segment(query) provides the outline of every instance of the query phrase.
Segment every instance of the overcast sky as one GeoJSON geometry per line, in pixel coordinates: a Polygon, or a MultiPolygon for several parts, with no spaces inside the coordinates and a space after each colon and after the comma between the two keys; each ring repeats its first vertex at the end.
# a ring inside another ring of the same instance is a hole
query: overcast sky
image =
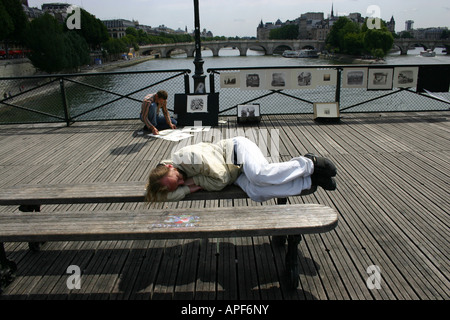
{"type": "MultiPolygon", "coordinates": [[[[335,15],[344,15],[354,12],[358,12],[365,16],[371,16],[367,11],[369,6],[374,5],[379,6],[381,18],[388,21],[394,15],[397,32],[404,30],[406,20],[414,20],[414,28],[437,27],[449,27],[450,21],[450,2],[446,0],[404,0],[398,1],[388,0],[250,0],[199,0],[200,16],[200,28],[212,31],[215,36],[256,36],[256,29],[260,21],[269,22],[292,20],[307,12],[324,12],[325,18],[331,13],[331,7],[333,2],[335,15]]],[[[116,19],[138,20],[140,24],[149,25],[153,27],[164,25],[173,29],[181,28],[183,31],[187,25],[188,31],[194,30],[194,17],[193,0],[84,0],[58,1],[28,0],[29,6],[41,8],[42,3],[61,2],[80,6],[101,20],[116,19]]]]}

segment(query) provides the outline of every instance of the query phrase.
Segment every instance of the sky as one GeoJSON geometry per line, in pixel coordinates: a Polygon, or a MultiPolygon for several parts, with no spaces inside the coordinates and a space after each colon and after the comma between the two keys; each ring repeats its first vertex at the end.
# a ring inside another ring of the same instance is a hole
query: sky
{"type": "MultiPolygon", "coordinates": [[[[256,36],[256,29],[261,20],[265,22],[274,22],[279,19],[283,22],[297,19],[302,13],[311,12],[323,12],[326,19],[330,13],[333,3],[334,15],[346,15],[353,12],[358,12],[365,16],[376,16],[367,9],[375,4],[379,9],[379,16],[384,20],[390,20],[391,16],[395,18],[397,32],[405,30],[405,20],[414,20],[414,28],[439,27],[450,27],[450,2],[445,0],[303,0],[199,0],[200,28],[209,30],[216,36],[235,37],[256,36]]],[[[29,6],[41,8],[41,4],[56,2],[78,5],[101,20],[118,19],[137,20],[141,24],[156,27],[160,25],[164,25],[175,30],[179,28],[183,30],[187,27],[190,33],[194,28],[194,0],[188,0],[57,0],[53,1],[43,0],[28,0],[29,6]]]]}

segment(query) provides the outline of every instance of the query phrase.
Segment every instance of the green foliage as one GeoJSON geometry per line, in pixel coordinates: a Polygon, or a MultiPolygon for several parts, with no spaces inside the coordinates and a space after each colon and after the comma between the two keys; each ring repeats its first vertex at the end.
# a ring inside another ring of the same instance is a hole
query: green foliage
{"type": "Polygon", "coordinates": [[[89,63],[89,48],[85,40],[75,32],[71,31],[64,32],[62,25],[52,16],[46,13],[42,16],[33,20],[29,25],[25,33],[26,35],[25,41],[27,46],[31,51],[29,58],[35,67],[49,73],[53,73],[65,70],[70,70],[75,69],[80,66],[89,63]]]}
{"type": "Polygon", "coordinates": [[[177,34],[161,33],[157,36],[155,35],[145,34],[147,35],[138,39],[142,42],[142,39],[146,40],[146,44],[162,44],[175,43],[179,43],[194,42],[194,38],[191,35],[187,34],[177,34]]]}
{"type": "Polygon", "coordinates": [[[294,24],[290,25],[286,25],[279,28],[274,29],[270,30],[269,39],[273,40],[278,39],[284,39],[282,40],[289,39],[297,39],[299,34],[298,25],[294,24]]]}
{"type": "Polygon", "coordinates": [[[120,39],[114,38],[110,38],[104,43],[103,44],[103,49],[109,54],[113,55],[120,54],[126,52],[127,52],[127,47],[125,43],[120,39]]]}
{"type": "MultiPolygon", "coordinates": [[[[93,15],[81,8],[80,13],[80,23],[81,21],[80,29],[76,30],[77,29],[73,30],[83,37],[89,45],[92,50],[100,48],[102,43],[108,40],[109,37],[106,26],[98,19],[93,15]]],[[[66,23],[64,23],[64,27],[66,31],[70,31],[67,28],[66,23]]]]}
{"type": "Polygon", "coordinates": [[[12,40],[16,41],[21,42],[23,38],[25,29],[26,29],[28,22],[27,18],[24,12],[20,1],[14,0],[0,0],[0,20],[7,20],[0,22],[0,26],[2,27],[0,32],[1,40],[12,40]],[[3,26],[7,26],[8,29],[3,29],[3,26]],[[12,22],[12,26],[10,25],[12,22]]]}
{"type": "Polygon", "coordinates": [[[392,47],[394,40],[393,36],[389,31],[382,29],[381,30],[375,29],[368,29],[364,34],[364,46],[365,50],[374,56],[380,58],[385,56],[392,47]]]}
{"type": "Polygon", "coordinates": [[[384,57],[392,47],[394,39],[392,33],[388,31],[383,21],[380,29],[369,29],[365,22],[361,28],[358,23],[356,23],[345,17],[340,17],[333,25],[328,36],[326,41],[328,49],[332,51],[346,54],[355,55],[369,54],[379,58],[384,57]]]}
{"type": "Polygon", "coordinates": [[[0,1],[0,39],[4,40],[8,38],[12,33],[14,30],[14,24],[12,19],[6,9],[3,3],[5,1],[1,0],[0,1]]]}

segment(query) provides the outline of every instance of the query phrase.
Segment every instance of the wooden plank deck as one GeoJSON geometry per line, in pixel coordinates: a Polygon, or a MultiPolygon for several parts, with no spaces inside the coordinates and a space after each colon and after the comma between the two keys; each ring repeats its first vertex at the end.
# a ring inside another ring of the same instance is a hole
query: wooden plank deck
{"type": "MultiPolygon", "coordinates": [[[[408,113],[344,114],[340,124],[316,124],[310,115],[265,116],[259,125],[242,127],[237,125],[234,118],[223,118],[228,121],[202,137],[196,136],[195,141],[211,141],[221,134],[240,132],[257,141],[261,137],[269,148],[279,135],[279,160],[288,160],[293,156],[313,152],[330,158],[338,165],[337,190],[332,192],[319,191],[309,196],[289,198],[288,203],[318,203],[334,207],[339,213],[339,225],[333,232],[317,235],[306,235],[299,246],[300,285],[296,291],[289,291],[284,270],[284,255],[286,248],[277,246],[270,237],[254,237],[227,239],[189,240],[57,242],[45,244],[39,253],[30,252],[26,243],[5,243],[8,258],[15,261],[19,267],[17,278],[0,296],[0,300],[17,299],[169,299],[224,300],[235,299],[258,300],[274,299],[293,300],[374,300],[448,300],[450,295],[449,266],[450,203],[449,198],[450,168],[450,112],[408,113]],[[80,290],[69,290],[66,285],[69,265],[78,265],[82,272],[80,290]],[[377,265],[381,271],[381,289],[369,289],[367,267],[377,265]]],[[[143,125],[139,121],[79,122],[70,127],[53,124],[0,126],[0,188],[24,184],[41,184],[142,181],[144,185],[149,170],[163,158],[167,158],[176,143],[132,135],[143,125]]],[[[199,208],[264,205],[245,199],[156,204],[149,208],[199,208]]],[[[126,211],[147,208],[143,203],[47,205],[41,209],[50,212],[58,210],[101,210],[112,209],[126,211]]],[[[15,214],[17,207],[3,206],[0,211],[15,214]]]]}

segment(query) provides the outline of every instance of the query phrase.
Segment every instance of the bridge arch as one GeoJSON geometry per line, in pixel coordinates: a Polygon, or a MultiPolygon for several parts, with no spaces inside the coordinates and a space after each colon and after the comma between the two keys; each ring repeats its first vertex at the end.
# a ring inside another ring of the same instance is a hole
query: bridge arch
{"type": "Polygon", "coordinates": [[[273,52],[273,54],[282,54],[284,51],[289,50],[294,50],[294,47],[286,44],[281,44],[279,45],[274,47],[273,52]]]}

